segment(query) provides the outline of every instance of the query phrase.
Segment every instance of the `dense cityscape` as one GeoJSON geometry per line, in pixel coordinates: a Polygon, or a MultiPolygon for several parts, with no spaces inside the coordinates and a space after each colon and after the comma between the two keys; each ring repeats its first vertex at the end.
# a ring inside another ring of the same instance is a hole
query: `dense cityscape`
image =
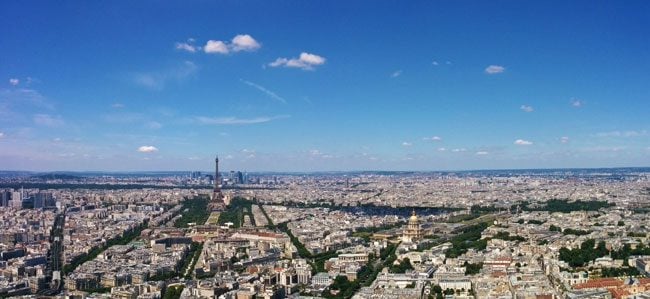
{"type": "Polygon", "coordinates": [[[35,299],[650,299],[650,0],[600,1],[578,0],[460,0],[333,0],[110,0],[0,0],[0,298],[35,299]]]}
{"type": "Polygon", "coordinates": [[[280,174],[219,172],[217,165],[215,172],[112,174],[2,172],[0,219],[4,230],[0,234],[0,296],[84,298],[650,298],[650,247],[648,243],[650,216],[650,168],[607,169],[577,169],[446,172],[371,172],[280,174]]]}

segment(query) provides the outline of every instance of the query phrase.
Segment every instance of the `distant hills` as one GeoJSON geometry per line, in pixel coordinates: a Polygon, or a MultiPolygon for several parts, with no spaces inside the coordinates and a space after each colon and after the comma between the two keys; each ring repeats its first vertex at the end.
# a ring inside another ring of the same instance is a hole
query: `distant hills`
{"type": "Polygon", "coordinates": [[[85,177],[61,173],[46,173],[48,174],[43,174],[31,176],[30,178],[45,180],[70,180],[81,179],[85,177]]]}

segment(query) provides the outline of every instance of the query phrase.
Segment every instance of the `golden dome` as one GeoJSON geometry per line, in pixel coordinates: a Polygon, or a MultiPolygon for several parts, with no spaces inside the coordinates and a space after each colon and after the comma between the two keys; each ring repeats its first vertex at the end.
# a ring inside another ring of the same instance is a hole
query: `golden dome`
{"type": "Polygon", "coordinates": [[[415,210],[412,211],[412,216],[409,218],[411,222],[419,221],[418,220],[418,218],[415,212],[415,210]]]}

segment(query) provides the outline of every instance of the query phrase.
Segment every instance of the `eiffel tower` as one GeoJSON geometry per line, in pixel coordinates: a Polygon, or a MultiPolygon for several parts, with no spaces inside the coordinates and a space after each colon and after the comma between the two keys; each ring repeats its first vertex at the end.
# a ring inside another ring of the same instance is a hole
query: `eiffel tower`
{"type": "Polygon", "coordinates": [[[216,211],[221,211],[225,209],[225,204],[223,195],[219,184],[220,180],[219,173],[219,159],[216,155],[215,162],[214,188],[211,199],[210,206],[211,210],[216,211]]]}

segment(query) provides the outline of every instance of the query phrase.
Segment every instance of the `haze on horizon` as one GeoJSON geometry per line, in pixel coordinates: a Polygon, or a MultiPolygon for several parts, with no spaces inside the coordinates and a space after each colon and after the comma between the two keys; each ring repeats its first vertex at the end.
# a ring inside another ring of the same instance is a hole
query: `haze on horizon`
{"type": "Polygon", "coordinates": [[[170,1],[162,3],[124,1],[51,3],[32,1],[0,2],[0,25],[3,29],[0,56],[0,170],[142,171],[211,169],[215,153],[219,155],[224,169],[257,171],[440,170],[629,167],[650,166],[650,18],[650,1],[636,1],[595,3],[590,1],[484,2],[391,1],[321,2],[224,1],[217,3],[170,1]]]}

